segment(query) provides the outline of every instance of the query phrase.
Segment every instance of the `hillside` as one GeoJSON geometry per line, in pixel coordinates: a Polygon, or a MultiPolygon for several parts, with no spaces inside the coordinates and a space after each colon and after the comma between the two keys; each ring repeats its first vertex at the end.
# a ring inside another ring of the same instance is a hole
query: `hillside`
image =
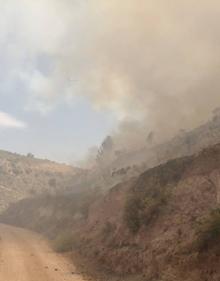
{"type": "Polygon", "coordinates": [[[32,155],[24,156],[0,150],[0,211],[4,210],[11,203],[27,197],[34,196],[47,192],[51,193],[55,193],[69,189],[73,189],[74,184],[77,185],[79,179],[83,174],[82,170],[65,165],[52,162],[48,160],[35,159],[32,155]]]}
{"type": "MultiPolygon", "coordinates": [[[[113,187],[106,195],[98,195],[89,202],[87,216],[69,216],[62,228],[55,229],[58,236],[65,232],[65,225],[72,238],[70,249],[75,248],[78,253],[87,260],[94,261],[107,271],[122,276],[124,281],[129,275],[138,280],[201,281],[219,280],[220,276],[219,262],[220,258],[220,144],[210,147],[195,155],[172,160],[162,165],[148,170],[136,178],[113,187]]],[[[52,233],[48,233],[48,225],[54,225],[54,214],[61,218],[65,212],[80,213],[71,211],[71,204],[64,203],[47,205],[41,200],[37,200],[34,209],[33,204],[20,202],[13,205],[1,216],[1,221],[22,226],[40,231],[50,236],[56,232],[51,228],[52,233]],[[38,220],[41,213],[41,230],[37,224],[29,223],[38,220]]]]}
{"type": "Polygon", "coordinates": [[[132,183],[130,187],[126,184],[114,188],[100,203],[93,206],[86,226],[82,228],[81,233],[84,233],[81,243],[81,252],[90,258],[95,259],[109,270],[120,275],[129,274],[141,274],[144,280],[217,280],[220,276],[219,264],[220,234],[219,227],[220,221],[219,217],[213,221],[212,212],[218,212],[220,205],[220,144],[207,149],[196,155],[171,161],[161,166],[148,170],[132,183]],[[205,245],[205,252],[198,246],[200,239],[205,245]],[[204,243],[203,230],[207,237],[204,243]],[[207,223],[202,224],[204,217],[207,223]]]}
{"type": "Polygon", "coordinates": [[[107,166],[106,165],[105,175],[111,185],[118,183],[138,175],[146,170],[167,162],[168,160],[186,156],[192,155],[208,147],[216,144],[220,142],[220,118],[219,113],[213,116],[213,118],[200,126],[190,131],[181,130],[176,136],[164,142],[160,142],[160,140],[156,140],[149,144],[146,141],[146,145],[133,151],[125,151],[114,157],[112,162],[109,162],[107,166]]]}

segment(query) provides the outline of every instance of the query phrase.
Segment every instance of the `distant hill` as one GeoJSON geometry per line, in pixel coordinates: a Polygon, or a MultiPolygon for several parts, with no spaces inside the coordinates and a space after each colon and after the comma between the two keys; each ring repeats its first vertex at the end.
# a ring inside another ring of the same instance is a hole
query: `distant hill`
{"type": "Polygon", "coordinates": [[[23,156],[5,151],[0,150],[0,211],[4,210],[10,203],[29,197],[42,194],[47,192],[52,194],[61,192],[61,191],[74,189],[73,187],[77,185],[77,182],[84,172],[77,168],[63,164],[59,164],[48,160],[43,160],[34,158],[33,155],[23,156]]]}

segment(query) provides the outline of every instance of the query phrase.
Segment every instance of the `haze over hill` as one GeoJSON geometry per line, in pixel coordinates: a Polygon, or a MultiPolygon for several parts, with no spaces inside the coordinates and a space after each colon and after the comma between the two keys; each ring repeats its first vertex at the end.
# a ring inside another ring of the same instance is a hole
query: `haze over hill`
{"type": "MultiPolygon", "coordinates": [[[[213,236],[205,236],[218,218],[219,195],[220,131],[220,118],[217,114],[212,120],[190,132],[184,132],[169,141],[151,148],[151,157],[149,153],[149,147],[145,150],[133,152],[128,155],[119,154],[117,160],[109,161],[107,165],[86,171],[28,157],[20,157],[2,151],[2,162],[5,156],[6,164],[10,155],[13,163],[17,163],[16,168],[22,170],[28,166],[32,168],[32,173],[40,172],[39,178],[46,184],[39,192],[28,194],[30,183],[28,181],[22,200],[16,202],[19,198],[13,198],[14,203],[0,215],[0,221],[40,232],[54,241],[54,247],[59,251],[75,251],[76,262],[82,260],[89,274],[98,274],[99,278],[112,278],[112,273],[116,274],[118,279],[122,274],[129,280],[130,275],[138,280],[161,278],[167,280],[211,280],[220,276],[220,272],[216,265],[218,258],[214,259],[213,255],[219,251],[219,240],[213,236]],[[52,176],[58,181],[56,186],[50,181],[52,176]],[[210,248],[207,253],[203,253],[207,242],[210,248]],[[203,257],[207,258],[208,264],[204,263],[203,257]],[[124,164],[130,165],[128,170],[124,164]]],[[[30,174],[20,173],[20,179],[30,180],[30,174]]],[[[108,148],[108,160],[112,159],[109,154],[111,152],[108,148]]],[[[101,157],[106,156],[102,149],[101,157]]],[[[4,178],[1,173],[0,180],[4,178]]]]}
{"type": "Polygon", "coordinates": [[[89,0],[0,0],[0,161],[0,222],[14,226],[0,225],[0,279],[7,281],[30,281],[79,280],[122,281],[220,281],[220,97],[220,58],[219,54],[220,36],[220,2],[216,0],[165,0],[120,0],[103,1],[89,0]],[[54,251],[65,254],[78,269],[70,272],[69,262],[54,251]],[[34,154],[57,162],[34,158],[34,154]],[[45,238],[30,232],[26,229],[41,233],[45,238]],[[45,239],[49,239],[50,249],[46,245],[45,239]],[[61,262],[60,268],[53,265],[61,262]]]}
{"type": "Polygon", "coordinates": [[[32,155],[24,156],[0,150],[0,211],[6,208],[11,203],[25,198],[47,193],[53,194],[66,191],[75,185],[77,192],[77,184],[81,175],[83,174],[83,170],[69,166],[60,164],[46,160],[37,159],[32,155]]]}
{"type": "Polygon", "coordinates": [[[191,281],[206,280],[217,280],[220,276],[219,265],[219,237],[214,234],[220,232],[214,228],[219,221],[219,180],[220,148],[219,144],[210,147],[195,155],[169,161],[165,164],[146,171],[138,177],[122,183],[114,187],[105,195],[92,192],[93,196],[85,205],[84,197],[58,195],[52,196],[39,196],[35,198],[27,199],[14,204],[0,216],[1,222],[8,223],[38,231],[54,239],[55,248],[59,251],[75,251],[76,265],[83,258],[84,269],[90,274],[97,274],[97,268],[103,275],[94,278],[111,278],[112,274],[116,274],[118,281],[122,275],[124,280],[147,280],[187,280],[191,281]],[[83,212],[86,205],[87,212],[83,212]]]}
{"type": "Polygon", "coordinates": [[[113,138],[109,136],[103,143],[98,151],[94,150],[94,155],[90,161],[91,167],[85,170],[70,166],[49,161],[34,158],[33,155],[24,156],[4,151],[0,151],[0,192],[1,196],[0,203],[0,210],[6,208],[8,204],[28,197],[47,193],[52,194],[65,194],[81,192],[98,189],[103,192],[105,192],[115,185],[139,175],[147,169],[154,167],[171,159],[194,154],[202,149],[220,142],[220,118],[218,110],[211,120],[199,127],[191,131],[182,131],[173,138],[163,143],[158,143],[155,136],[152,134],[150,139],[147,139],[145,145],[135,150],[129,147],[125,150],[118,150],[113,138]]]}

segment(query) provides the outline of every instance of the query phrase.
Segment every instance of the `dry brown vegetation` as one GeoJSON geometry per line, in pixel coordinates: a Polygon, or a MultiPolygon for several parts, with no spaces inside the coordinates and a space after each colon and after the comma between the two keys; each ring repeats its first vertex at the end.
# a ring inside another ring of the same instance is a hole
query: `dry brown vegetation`
{"type": "MultiPolygon", "coordinates": [[[[194,155],[171,160],[154,168],[149,169],[135,178],[131,178],[117,185],[102,193],[102,188],[95,188],[97,182],[91,182],[91,189],[82,189],[84,192],[73,192],[74,189],[66,189],[64,193],[38,195],[13,204],[1,217],[1,221],[33,229],[45,234],[54,241],[55,248],[59,251],[68,251],[74,248],[79,255],[96,262],[103,269],[120,276],[141,276],[141,280],[198,281],[211,281],[220,279],[219,262],[219,251],[216,250],[219,243],[220,225],[219,205],[220,201],[220,144],[210,147],[194,155]]],[[[54,180],[51,176],[47,184],[52,188],[58,184],[58,180],[54,180]]],[[[77,187],[90,186],[90,177],[85,182],[77,187]]]]}

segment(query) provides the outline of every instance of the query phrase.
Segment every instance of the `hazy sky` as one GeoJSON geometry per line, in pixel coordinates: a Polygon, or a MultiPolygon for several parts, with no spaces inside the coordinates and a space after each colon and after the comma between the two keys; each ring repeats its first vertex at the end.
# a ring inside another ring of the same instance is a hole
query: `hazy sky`
{"type": "MultiPolygon", "coordinates": [[[[79,99],[70,105],[64,104],[60,104],[52,111],[42,115],[41,113],[24,109],[24,106],[27,96],[19,97],[13,93],[1,96],[0,129],[0,143],[1,149],[3,149],[24,154],[31,152],[37,156],[63,162],[74,163],[86,155],[85,154],[90,146],[100,144],[103,139],[106,135],[115,125],[115,119],[112,114],[107,112],[95,111],[89,102],[84,99],[79,99]]],[[[18,88],[15,93],[18,93],[18,88]]]]}
{"type": "Polygon", "coordinates": [[[117,141],[132,139],[134,143],[154,129],[161,134],[172,134],[181,129],[188,129],[198,125],[210,116],[212,109],[220,105],[220,57],[219,53],[220,41],[220,5],[218,0],[184,0],[120,0],[18,0],[0,0],[0,148],[23,153],[31,152],[41,157],[73,162],[83,156],[90,146],[98,145],[106,135],[120,124],[117,141]],[[135,122],[139,122],[139,126],[134,126],[135,122]]]}
{"type": "MultiPolygon", "coordinates": [[[[7,71],[7,67],[11,67],[5,57],[5,53],[0,53],[1,66],[0,103],[0,149],[26,154],[30,152],[34,153],[36,156],[64,162],[74,163],[83,157],[86,153],[89,147],[100,144],[105,136],[115,125],[117,121],[112,112],[104,110],[95,110],[93,104],[84,97],[78,96],[71,100],[71,102],[66,102],[62,99],[55,105],[51,102],[52,109],[46,108],[49,105],[43,103],[34,107],[38,101],[31,97],[31,90],[27,88],[27,84],[15,77],[9,77],[10,73],[13,69],[7,71]]],[[[44,71],[44,65],[34,65],[34,71],[44,71]]]]}
{"type": "Polygon", "coordinates": [[[104,137],[115,125],[117,121],[114,115],[108,110],[97,110],[91,102],[85,97],[77,95],[69,101],[65,93],[66,89],[70,87],[70,92],[74,90],[75,85],[81,82],[70,73],[64,78],[60,87],[49,85],[51,73],[57,56],[61,55],[63,40],[62,36],[72,36],[64,14],[67,7],[57,7],[59,1],[4,1],[0,0],[1,15],[0,24],[0,117],[0,149],[3,149],[24,154],[31,152],[38,156],[60,161],[74,162],[84,156],[90,146],[100,144],[104,137]]]}

